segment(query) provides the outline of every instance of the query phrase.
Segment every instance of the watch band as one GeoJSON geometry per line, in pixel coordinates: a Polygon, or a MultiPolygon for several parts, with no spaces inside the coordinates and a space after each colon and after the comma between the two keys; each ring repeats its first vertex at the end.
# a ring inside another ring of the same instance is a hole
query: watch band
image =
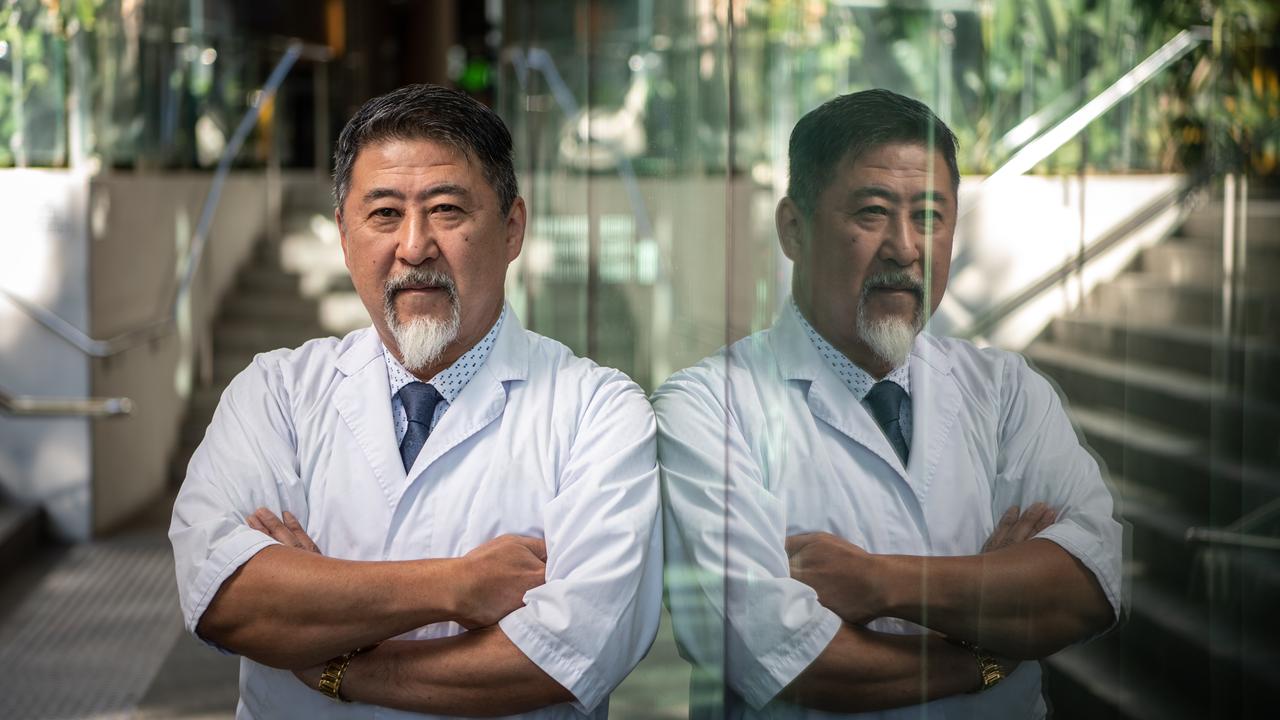
{"type": "Polygon", "coordinates": [[[989,689],[997,684],[1007,676],[1003,667],[995,657],[977,645],[961,640],[952,640],[953,643],[965,649],[969,650],[974,657],[977,664],[981,683],[980,687],[970,692],[980,693],[989,689]]]}
{"type": "Polygon", "coordinates": [[[327,662],[323,669],[317,685],[318,691],[335,700],[342,702],[351,702],[340,696],[340,692],[343,678],[346,671],[351,662],[356,656],[374,649],[379,644],[376,644],[354,650],[334,658],[327,662]]]}
{"type": "Polygon", "coordinates": [[[344,674],[352,659],[357,655],[359,651],[351,651],[328,661],[322,671],[317,687],[320,692],[333,699],[342,702],[349,702],[340,695],[341,685],[344,674]]]}

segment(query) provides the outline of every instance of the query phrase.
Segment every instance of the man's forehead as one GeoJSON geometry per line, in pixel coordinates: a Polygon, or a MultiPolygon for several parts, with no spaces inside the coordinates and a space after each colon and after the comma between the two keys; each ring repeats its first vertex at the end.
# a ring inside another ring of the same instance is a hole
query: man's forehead
{"type": "Polygon", "coordinates": [[[863,186],[876,187],[885,183],[919,185],[921,190],[929,188],[931,196],[935,192],[946,198],[954,196],[949,167],[941,150],[921,143],[899,143],[886,143],[874,146],[856,155],[852,152],[847,153],[837,165],[831,184],[840,187],[841,191],[853,191],[863,186]]]}
{"type": "Polygon", "coordinates": [[[397,138],[393,137],[375,141],[363,146],[357,154],[353,163],[353,175],[375,173],[399,167],[424,169],[436,167],[445,168],[471,169],[471,159],[467,153],[449,144],[426,138],[397,138]]]}

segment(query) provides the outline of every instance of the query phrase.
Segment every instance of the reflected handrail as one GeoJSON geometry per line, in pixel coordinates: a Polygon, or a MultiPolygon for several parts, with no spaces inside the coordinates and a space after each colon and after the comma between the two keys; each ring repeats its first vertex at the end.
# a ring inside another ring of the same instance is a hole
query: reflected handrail
{"type": "Polygon", "coordinates": [[[331,54],[327,47],[291,40],[251,105],[246,111],[220,158],[197,225],[192,237],[191,248],[179,282],[165,317],[142,324],[107,339],[95,339],[51,310],[17,295],[6,288],[0,287],[0,294],[34,320],[88,356],[99,358],[111,357],[139,344],[169,333],[174,329],[181,308],[187,302],[195,276],[207,245],[209,232],[222,190],[234,160],[261,115],[263,109],[272,99],[299,58],[305,56],[310,59],[327,61],[331,54]]]}
{"type": "Polygon", "coordinates": [[[133,409],[133,402],[127,398],[98,398],[52,397],[16,395],[9,393],[5,388],[0,388],[0,412],[11,415],[22,416],[63,416],[68,415],[94,417],[116,417],[130,414],[133,409]]]}
{"type": "Polygon", "coordinates": [[[1087,127],[1117,104],[1134,93],[1160,72],[1212,37],[1211,28],[1204,26],[1194,26],[1179,33],[1097,95],[1052,128],[1029,142],[984,180],[978,192],[988,185],[1009,177],[1018,176],[1032,169],[1078,135],[1087,127]]]}

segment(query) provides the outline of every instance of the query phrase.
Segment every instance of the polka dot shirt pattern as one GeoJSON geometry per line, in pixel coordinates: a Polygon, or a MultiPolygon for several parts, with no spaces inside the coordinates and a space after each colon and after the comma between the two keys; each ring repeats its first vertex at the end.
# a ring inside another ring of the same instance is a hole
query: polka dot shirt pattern
{"type": "MultiPolygon", "coordinates": [[[[836,375],[859,401],[865,404],[865,398],[877,381],[874,377],[854,363],[833,346],[814,329],[792,301],[791,307],[814,347],[836,375]]],[[[891,371],[884,379],[894,382],[910,395],[910,382],[909,363],[904,363],[891,371]]],[[[912,437],[912,409],[909,403],[900,421],[900,426],[909,447],[912,437]]]]}
{"type": "MultiPolygon", "coordinates": [[[[490,355],[507,312],[505,306],[498,319],[484,337],[449,367],[439,373],[428,381],[442,395],[442,401],[437,404],[430,427],[433,430],[451,405],[490,355]]],[[[407,431],[408,419],[403,404],[398,395],[400,388],[419,380],[402,365],[384,346],[383,353],[389,380],[393,418],[397,444],[402,441],[407,431]]]]}

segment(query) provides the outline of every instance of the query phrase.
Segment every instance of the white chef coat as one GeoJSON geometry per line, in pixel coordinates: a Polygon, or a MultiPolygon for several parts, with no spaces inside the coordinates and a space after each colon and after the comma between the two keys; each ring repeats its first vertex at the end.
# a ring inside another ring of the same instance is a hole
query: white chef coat
{"type": "MultiPolygon", "coordinates": [[[[573,694],[577,701],[527,713],[527,718],[605,718],[608,694],[642,658],[656,634],[661,603],[661,542],[654,417],[641,389],[622,374],[574,356],[564,345],[523,329],[509,307],[491,355],[438,422],[408,474],[404,471],[394,434],[387,371],[378,334],[371,328],[260,355],[227,388],[176,501],[171,530],[184,623],[191,632],[226,577],[273,540],[245,525],[245,516],[261,506],[294,513],[325,556],[359,561],[458,557],[494,537],[508,533],[544,538],[547,546],[546,583],[527,592],[524,605],[501,620],[498,626],[534,662],[573,694]]],[[[242,658],[238,718],[388,718],[414,715],[369,705],[338,703],[303,685],[292,675],[242,658]]],[[[455,623],[436,623],[402,636],[407,639],[438,638],[463,632],[455,623]]]]}
{"type": "MultiPolygon", "coordinates": [[[[921,334],[909,359],[915,432],[906,468],[872,417],[814,349],[789,303],[773,328],[747,338],[671,378],[653,396],[658,419],[670,601],[675,631],[683,652],[695,663],[694,715],[721,717],[835,717],[771,699],[817,657],[834,636],[842,621],[819,603],[813,589],[791,578],[784,543],[788,535],[825,530],[875,553],[953,556],[978,554],[1005,508],[1042,501],[1059,510],[1058,522],[1038,535],[1061,545],[1093,573],[1117,613],[1120,607],[1121,526],[1112,518],[1112,499],[1093,457],[1079,442],[1053,388],[1016,354],[921,334]],[[720,681],[728,684],[727,708],[713,707],[720,681]],[[711,705],[698,708],[698,698],[713,698],[711,705]]],[[[1038,663],[1023,662],[1011,676],[989,691],[946,698],[928,704],[928,718],[1033,718],[1045,715],[1038,663]]],[[[896,619],[877,619],[869,627],[886,632],[920,632],[919,627],[896,619]]],[[[883,718],[921,717],[921,706],[864,715],[883,718]]]]}

